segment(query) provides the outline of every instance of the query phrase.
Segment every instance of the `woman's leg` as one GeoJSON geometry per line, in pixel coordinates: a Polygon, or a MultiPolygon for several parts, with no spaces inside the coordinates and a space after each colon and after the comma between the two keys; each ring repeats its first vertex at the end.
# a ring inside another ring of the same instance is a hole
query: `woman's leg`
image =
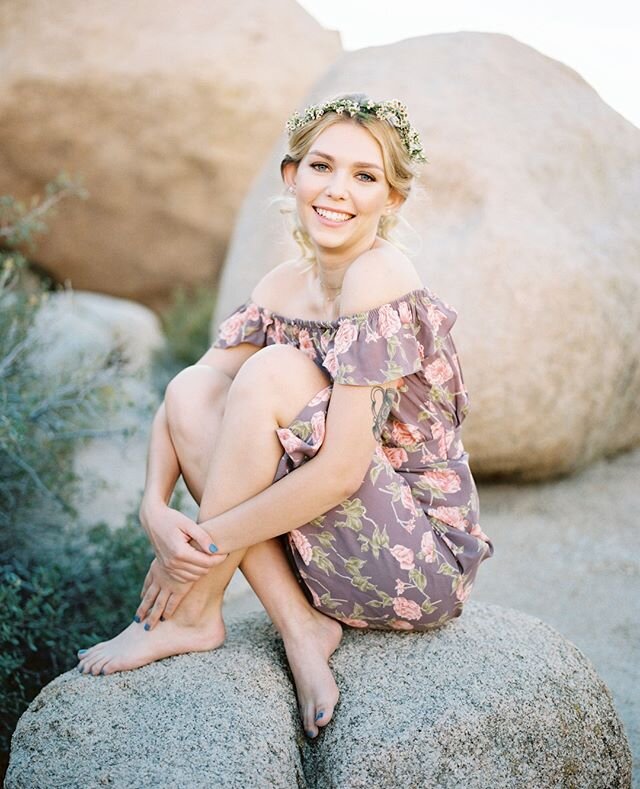
{"type": "MultiPolygon", "coordinates": [[[[170,432],[185,481],[201,508],[201,519],[216,516],[270,486],[283,451],[274,430],[291,422],[312,396],[328,382],[314,364],[296,349],[279,347],[267,359],[256,354],[241,368],[231,389],[229,379],[214,369],[197,366],[184,371],[168,388],[165,402],[170,432]],[[286,382],[286,386],[275,386],[274,381],[286,382]]],[[[179,651],[215,648],[225,639],[221,611],[223,593],[239,562],[282,636],[295,680],[305,729],[313,734],[330,719],[339,692],[326,662],[341,640],[341,625],[310,606],[293,575],[279,541],[273,539],[234,553],[195,584],[173,617],[147,633],[138,625],[132,624],[120,636],[93,648],[84,662],[85,670],[107,673],[133,667],[179,651]],[[208,642],[184,650],[186,632],[212,635],[208,642]]]]}

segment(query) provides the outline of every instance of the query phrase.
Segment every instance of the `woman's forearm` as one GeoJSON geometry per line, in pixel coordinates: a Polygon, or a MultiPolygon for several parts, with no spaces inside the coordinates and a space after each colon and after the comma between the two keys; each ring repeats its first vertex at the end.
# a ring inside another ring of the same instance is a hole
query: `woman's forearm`
{"type": "Polygon", "coordinates": [[[300,527],[325,513],[345,500],[356,490],[344,483],[345,477],[335,468],[328,468],[321,455],[317,455],[251,498],[215,517],[199,521],[200,525],[210,534],[219,552],[225,553],[244,548],[300,527]]]}
{"type": "Polygon", "coordinates": [[[141,513],[158,504],[168,504],[181,472],[175,450],[170,435],[163,401],[158,409],[152,423],[147,459],[145,488],[140,509],[141,513]]]}

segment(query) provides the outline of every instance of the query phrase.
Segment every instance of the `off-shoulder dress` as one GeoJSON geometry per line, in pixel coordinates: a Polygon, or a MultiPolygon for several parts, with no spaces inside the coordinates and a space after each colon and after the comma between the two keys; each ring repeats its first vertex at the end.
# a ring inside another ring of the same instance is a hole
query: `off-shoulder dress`
{"type": "Polygon", "coordinates": [[[494,554],[493,543],[480,527],[478,494],[461,437],[461,425],[469,410],[469,400],[451,330],[458,312],[424,286],[381,306],[334,320],[313,320],[284,317],[248,299],[221,322],[213,348],[227,348],[246,341],[259,347],[284,342],[301,350],[328,374],[332,382],[315,395],[287,427],[275,429],[284,451],[274,478],[274,483],[314,456],[323,444],[325,420],[333,384],[374,385],[402,378],[361,488],[339,505],[280,538],[296,576],[308,599],[317,609],[353,627],[405,630],[425,630],[438,627],[461,614],[481,562],[494,554]]]}

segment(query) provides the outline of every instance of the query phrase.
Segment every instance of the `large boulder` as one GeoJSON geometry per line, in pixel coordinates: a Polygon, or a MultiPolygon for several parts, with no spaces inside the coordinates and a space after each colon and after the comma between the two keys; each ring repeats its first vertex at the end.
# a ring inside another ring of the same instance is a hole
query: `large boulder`
{"type": "MultiPolygon", "coordinates": [[[[505,34],[461,32],[417,37],[389,45],[345,52],[300,104],[316,102],[339,91],[362,90],[379,99],[397,97],[405,101],[431,163],[423,167],[420,188],[405,207],[405,215],[417,235],[405,231],[400,238],[410,246],[424,283],[459,311],[454,331],[471,403],[463,437],[477,477],[508,476],[514,479],[542,479],[574,471],[595,459],[638,445],[640,438],[640,236],[636,216],[640,195],[640,132],[602,100],[595,90],[574,70],[505,34]]],[[[276,264],[299,253],[275,206],[264,210],[268,197],[285,193],[278,167],[287,142],[283,132],[241,209],[225,263],[214,325],[247,297],[260,276],[276,264]]]]}
{"type": "Polygon", "coordinates": [[[70,279],[75,288],[96,290],[157,305],[178,282],[188,285],[213,281],[223,256],[237,207],[290,111],[342,49],[337,31],[326,30],[294,0],[215,0],[140,0],[136,2],[85,0],[5,0],[0,5],[0,192],[27,199],[62,170],[83,176],[89,200],[69,200],[50,223],[50,233],[39,242],[36,260],[59,280],[70,279]]]}
{"type": "Polygon", "coordinates": [[[132,672],[94,678],[69,671],[49,684],[24,713],[14,733],[6,789],[47,789],[52,786],[225,787],[375,787],[436,786],[440,789],[478,789],[527,786],[543,789],[559,786],[630,787],[631,760],[627,740],[607,689],[583,653],[540,620],[500,606],[469,602],[462,617],[429,634],[348,631],[331,661],[341,693],[333,721],[311,742],[302,732],[283,646],[265,614],[253,614],[230,623],[226,644],[214,652],[177,656],[132,672]]]}

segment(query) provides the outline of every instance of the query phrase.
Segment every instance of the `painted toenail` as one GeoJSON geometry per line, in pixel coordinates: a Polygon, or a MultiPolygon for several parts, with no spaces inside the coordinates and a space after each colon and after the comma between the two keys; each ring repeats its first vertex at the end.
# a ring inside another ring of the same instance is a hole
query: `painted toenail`
{"type": "Polygon", "coordinates": [[[99,674],[104,675],[104,669],[101,669],[99,673],[99,674]]]}
{"type": "Polygon", "coordinates": [[[306,733],[308,737],[313,738],[315,737],[314,733],[308,730],[307,729],[306,733]]]}
{"type": "Polygon", "coordinates": [[[151,629],[149,623],[145,623],[144,628],[147,632],[148,631],[151,629]]]}
{"type": "Polygon", "coordinates": [[[320,719],[324,716],[324,712],[323,711],[316,713],[315,719],[316,721],[320,719]]]}
{"type": "Polygon", "coordinates": [[[140,617],[138,615],[134,615],[133,620],[134,621],[137,623],[140,623],[140,617]]]}
{"type": "Polygon", "coordinates": [[[165,621],[165,617],[163,616],[161,616],[160,619],[160,621],[165,621]]]}
{"type": "Polygon", "coordinates": [[[218,551],[218,549],[216,545],[212,543],[211,543],[209,547],[210,552],[214,553],[218,551]]]}
{"type": "Polygon", "coordinates": [[[79,667],[78,670],[79,673],[83,673],[84,669],[81,667],[79,667]]]}
{"type": "Polygon", "coordinates": [[[87,652],[89,650],[85,649],[81,649],[76,653],[79,655],[81,655],[87,652]]]}

